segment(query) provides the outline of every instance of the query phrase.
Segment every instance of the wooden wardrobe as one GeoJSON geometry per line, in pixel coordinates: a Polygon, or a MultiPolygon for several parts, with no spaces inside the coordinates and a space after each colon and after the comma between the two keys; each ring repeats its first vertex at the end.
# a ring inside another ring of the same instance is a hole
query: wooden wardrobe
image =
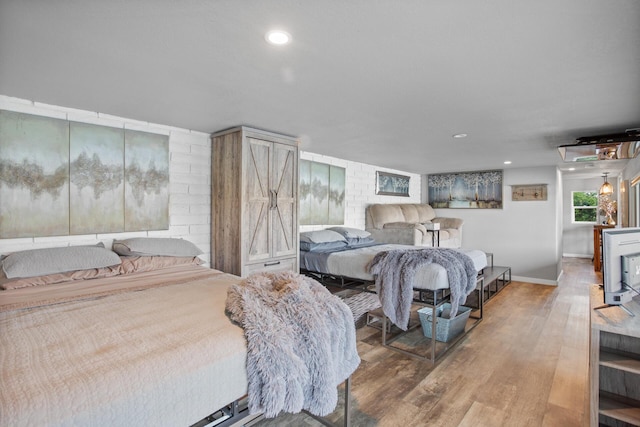
{"type": "Polygon", "coordinates": [[[299,238],[298,229],[298,143],[295,138],[249,127],[241,126],[212,134],[212,191],[211,266],[216,269],[243,277],[255,272],[266,271],[292,270],[297,272],[299,268],[298,253],[299,238]]]}

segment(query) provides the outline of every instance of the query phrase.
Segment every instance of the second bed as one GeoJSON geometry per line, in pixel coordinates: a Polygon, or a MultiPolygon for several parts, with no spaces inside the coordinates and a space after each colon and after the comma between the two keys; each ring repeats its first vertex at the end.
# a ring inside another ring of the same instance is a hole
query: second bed
{"type": "MultiPolygon", "coordinates": [[[[349,238],[348,234],[342,233],[344,244],[340,241],[308,242],[309,238],[320,236],[328,241],[329,229],[318,232],[301,234],[300,271],[312,276],[324,284],[352,288],[356,287],[369,292],[373,291],[375,278],[369,271],[369,265],[378,254],[385,251],[404,250],[416,250],[425,248],[415,246],[391,244],[377,244],[367,237],[355,237],[349,238]]],[[[445,267],[436,263],[430,263],[418,267],[412,285],[414,296],[413,302],[420,305],[431,307],[433,319],[435,318],[438,307],[447,302],[450,296],[449,276],[445,267]]],[[[387,340],[387,335],[391,329],[386,316],[380,313],[382,324],[382,343],[387,347],[433,362],[440,358],[456,341],[446,344],[441,351],[436,351],[436,336],[433,330],[429,352],[426,356],[416,352],[403,350],[390,345],[393,340],[397,339],[400,335],[387,340]]],[[[478,273],[476,289],[480,296],[484,287],[482,272],[487,265],[487,255],[483,251],[472,249],[457,249],[469,257],[478,273]]],[[[482,320],[483,314],[482,298],[478,297],[477,314],[472,317],[476,320],[467,331],[474,327],[482,320]]],[[[415,329],[416,325],[409,329],[415,329]]]]}

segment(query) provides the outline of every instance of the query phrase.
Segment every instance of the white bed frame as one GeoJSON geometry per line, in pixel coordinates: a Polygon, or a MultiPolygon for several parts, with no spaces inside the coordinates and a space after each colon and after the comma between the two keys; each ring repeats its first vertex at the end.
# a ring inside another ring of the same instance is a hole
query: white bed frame
{"type": "MultiPolygon", "coordinates": [[[[235,401],[192,425],[189,427],[231,427],[250,416],[248,408],[248,396],[245,396],[240,399],[235,401]]],[[[351,427],[351,382],[350,377],[345,380],[344,385],[345,389],[344,394],[344,411],[342,427],[351,427]]],[[[303,412],[320,422],[322,424],[329,427],[340,427],[340,426],[305,410],[303,412]]],[[[262,415],[253,418],[243,425],[245,427],[250,427],[264,418],[262,415]]]]}

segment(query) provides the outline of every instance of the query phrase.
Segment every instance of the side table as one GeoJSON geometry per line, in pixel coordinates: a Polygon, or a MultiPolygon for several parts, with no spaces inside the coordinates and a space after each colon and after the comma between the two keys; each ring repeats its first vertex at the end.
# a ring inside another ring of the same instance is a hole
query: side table
{"type": "Polygon", "coordinates": [[[593,237],[594,249],[593,262],[595,271],[601,271],[602,261],[602,230],[615,227],[614,225],[594,225],[593,230],[593,237]]]}
{"type": "Polygon", "coordinates": [[[430,232],[432,237],[432,247],[439,247],[440,241],[440,235],[439,237],[440,229],[440,224],[438,223],[426,223],[422,225],[424,225],[428,232],[430,232]]]}

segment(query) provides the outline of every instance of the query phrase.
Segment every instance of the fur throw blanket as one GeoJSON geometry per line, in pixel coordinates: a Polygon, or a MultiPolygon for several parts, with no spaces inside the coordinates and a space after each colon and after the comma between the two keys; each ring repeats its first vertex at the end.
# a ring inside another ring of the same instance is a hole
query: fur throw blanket
{"type": "Polygon", "coordinates": [[[239,284],[231,286],[227,294],[226,308],[231,320],[241,325],[244,329],[247,340],[247,363],[249,410],[251,414],[262,412],[267,417],[276,417],[281,411],[295,413],[306,410],[317,416],[327,415],[335,409],[338,399],[337,387],[353,373],[360,363],[356,347],[355,327],[351,311],[343,302],[315,280],[292,272],[253,274],[239,284]]]}
{"type": "Polygon", "coordinates": [[[471,258],[467,255],[454,249],[444,248],[426,248],[414,250],[405,250],[403,249],[379,252],[370,263],[368,267],[370,273],[375,276],[375,283],[384,314],[396,325],[405,331],[408,326],[413,295],[413,285],[415,273],[420,266],[432,263],[440,264],[446,269],[449,282],[451,298],[451,319],[455,316],[459,306],[476,287],[476,280],[477,272],[471,258]]]}

